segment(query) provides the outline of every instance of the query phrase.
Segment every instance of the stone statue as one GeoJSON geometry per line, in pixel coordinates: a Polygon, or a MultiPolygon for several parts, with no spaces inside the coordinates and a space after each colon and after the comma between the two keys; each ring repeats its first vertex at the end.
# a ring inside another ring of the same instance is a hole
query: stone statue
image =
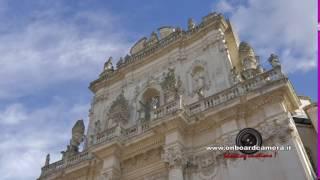
{"type": "Polygon", "coordinates": [[[188,30],[194,29],[195,27],[195,23],[193,19],[191,18],[189,18],[188,21],[188,30]]]}
{"type": "Polygon", "coordinates": [[[123,58],[121,56],[118,62],[117,61],[116,67],[119,68],[124,62],[123,58]]]}
{"type": "Polygon", "coordinates": [[[156,97],[152,97],[151,101],[151,105],[152,109],[155,109],[159,107],[159,97],[158,96],[156,97]]]}
{"type": "Polygon", "coordinates": [[[50,154],[47,154],[45,162],[45,166],[46,166],[50,164],[50,154]]]}
{"type": "Polygon", "coordinates": [[[99,133],[101,130],[101,122],[102,121],[98,120],[94,123],[94,133],[99,133]]]}
{"type": "Polygon", "coordinates": [[[281,66],[278,56],[274,54],[271,54],[269,58],[268,59],[268,60],[273,68],[277,67],[281,67],[281,66]]]}
{"type": "Polygon", "coordinates": [[[146,120],[150,120],[150,115],[151,117],[150,113],[151,109],[151,104],[148,102],[144,103],[140,101],[138,102],[141,104],[143,111],[142,112],[144,116],[145,121],[146,120]]]}
{"type": "Polygon", "coordinates": [[[104,70],[107,71],[113,71],[114,69],[112,62],[112,57],[110,56],[108,60],[105,62],[104,66],[104,70]]]}
{"type": "Polygon", "coordinates": [[[203,74],[203,71],[202,71],[195,73],[193,76],[194,83],[195,87],[195,90],[194,91],[201,97],[205,96],[204,95],[205,82],[205,78],[203,74]]]}
{"type": "Polygon", "coordinates": [[[70,143],[70,145],[75,146],[77,146],[77,148],[84,139],[84,134],[85,128],[83,120],[78,120],[75,124],[72,129],[72,137],[70,143]]]}
{"type": "Polygon", "coordinates": [[[66,158],[67,158],[76,154],[79,152],[79,147],[80,143],[84,141],[84,134],[85,128],[83,120],[78,120],[75,124],[72,129],[72,137],[66,151],[64,151],[60,152],[62,153],[63,159],[66,158]]]}

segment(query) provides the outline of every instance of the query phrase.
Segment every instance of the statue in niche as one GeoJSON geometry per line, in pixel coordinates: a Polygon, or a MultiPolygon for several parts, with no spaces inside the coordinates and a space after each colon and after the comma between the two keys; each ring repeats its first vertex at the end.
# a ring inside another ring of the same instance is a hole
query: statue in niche
{"type": "Polygon", "coordinates": [[[204,95],[205,86],[206,86],[205,80],[204,69],[201,67],[198,67],[194,68],[192,75],[194,91],[193,92],[197,94],[201,97],[205,96],[204,95]]]}
{"type": "Polygon", "coordinates": [[[268,59],[268,60],[273,68],[277,67],[281,67],[281,66],[278,56],[274,54],[271,54],[269,58],[268,59]]]}
{"type": "Polygon", "coordinates": [[[94,123],[94,133],[98,133],[101,132],[101,122],[102,121],[98,120],[94,123]]]}

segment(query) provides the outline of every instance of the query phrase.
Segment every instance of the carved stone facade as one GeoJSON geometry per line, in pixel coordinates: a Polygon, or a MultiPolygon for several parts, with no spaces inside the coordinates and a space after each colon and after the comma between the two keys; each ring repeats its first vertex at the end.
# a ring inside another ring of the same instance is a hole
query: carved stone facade
{"type": "Polygon", "coordinates": [[[199,25],[189,18],[187,30],[170,26],[159,27],[158,32],[152,32],[149,38],[143,37],[130,49],[130,54],[120,58],[115,69],[112,64],[112,58],[108,59],[99,78],[90,84],[90,88],[94,95],[90,109],[88,130],[85,135],[83,123],[77,122],[72,132],[72,138],[66,152],[63,152],[63,159],[51,164],[48,157],[38,180],[52,179],[57,180],[83,179],[98,180],[210,180],[221,179],[230,180],[234,179],[263,180],[277,179],[282,180],[303,180],[312,179],[314,175],[299,135],[292,119],[292,112],[299,110],[300,103],[288,79],[281,71],[281,66],[278,57],[272,54],[269,59],[272,68],[268,70],[263,69],[252,47],[246,42],[239,43],[230,23],[221,14],[211,13],[203,18],[199,25]],[[224,159],[224,153],[233,153],[229,151],[210,151],[206,147],[222,145],[234,146],[237,133],[242,129],[247,127],[254,128],[261,133],[264,145],[292,146],[292,151],[281,151],[272,159],[224,159]],[[84,151],[79,152],[78,146],[85,139],[84,151]]]}

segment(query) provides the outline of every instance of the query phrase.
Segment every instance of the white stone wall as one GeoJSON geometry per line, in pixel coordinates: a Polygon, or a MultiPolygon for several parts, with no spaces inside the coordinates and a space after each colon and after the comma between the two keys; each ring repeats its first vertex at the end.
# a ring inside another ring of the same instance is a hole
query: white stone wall
{"type": "MultiPolygon", "coordinates": [[[[206,35],[201,39],[182,49],[174,49],[155,60],[150,63],[146,64],[139,68],[126,74],[124,79],[109,86],[103,88],[98,91],[95,96],[105,95],[106,99],[93,104],[91,108],[93,114],[91,117],[89,126],[88,135],[92,134],[93,125],[95,121],[99,120],[101,121],[102,129],[106,128],[108,119],[107,114],[112,103],[123,90],[125,96],[129,102],[130,115],[130,119],[127,126],[131,126],[135,124],[138,118],[138,114],[137,112],[140,106],[139,102],[144,91],[149,87],[159,90],[161,95],[162,91],[160,85],[164,73],[168,72],[168,68],[174,68],[176,77],[180,77],[184,91],[183,96],[183,100],[185,104],[193,103],[199,99],[198,95],[194,92],[194,85],[191,74],[193,69],[197,66],[201,66],[204,70],[205,81],[206,87],[204,91],[204,96],[210,96],[231,86],[230,76],[231,62],[229,54],[225,47],[222,36],[220,31],[212,31],[206,35]],[[179,58],[183,52],[186,58],[182,60],[179,58]]],[[[160,102],[163,104],[163,97],[160,102]]]]}

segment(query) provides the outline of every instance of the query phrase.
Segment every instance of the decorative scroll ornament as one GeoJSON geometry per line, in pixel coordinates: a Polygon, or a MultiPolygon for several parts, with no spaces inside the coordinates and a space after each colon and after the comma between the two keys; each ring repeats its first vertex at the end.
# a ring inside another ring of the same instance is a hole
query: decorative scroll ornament
{"type": "Polygon", "coordinates": [[[111,122],[120,123],[124,124],[128,122],[129,118],[129,107],[128,102],[125,98],[123,92],[122,92],[112,104],[110,108],[108,116],[111,121],[111,122]]]}
{"type": "Polygon", "coordinates": [[[219,166],[218,160],[214,153],[210,152],[199,155],[198,154],[195,158],[195,160],[198,166],[198,177],[202,180],[210,180],[214,178],[217,174],[219,166]]]}

